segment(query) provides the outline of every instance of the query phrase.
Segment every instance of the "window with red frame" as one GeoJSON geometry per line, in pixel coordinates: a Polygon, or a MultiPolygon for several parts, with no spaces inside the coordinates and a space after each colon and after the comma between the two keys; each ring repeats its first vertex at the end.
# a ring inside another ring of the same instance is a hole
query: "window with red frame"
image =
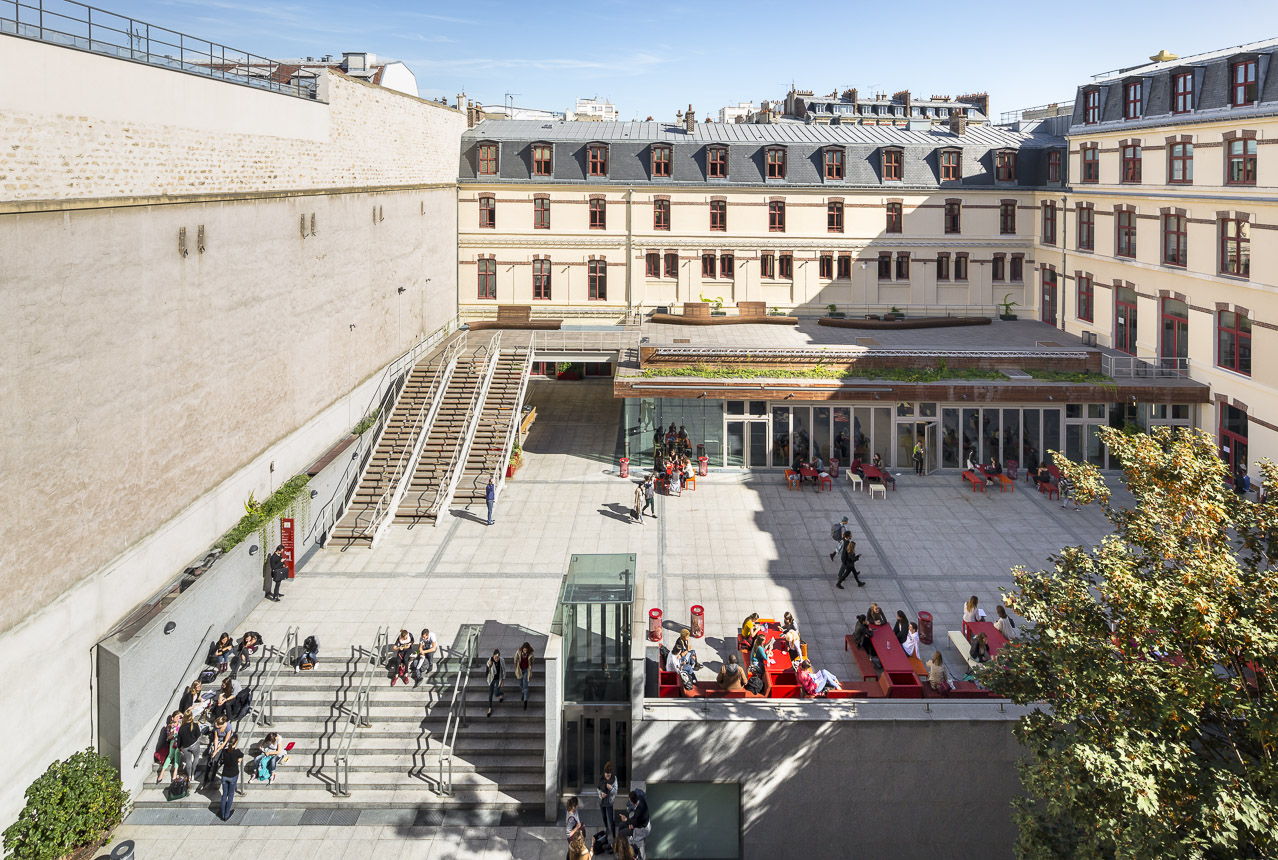
{"type": "Polygon", "coordinates": [[[478,299],[496,299],[496,261],[492,259],[479,259],[477,263],[478,279],[478,299]]]}
{"type": "Polygon", "coordinates": [[[775,256],[769,253],[765,253],[760,256],[760,277],[766,279],[775,279],[775,256]]]}
{"type": "Polygon", "coordinates": [[[844,150],[837,148],[833,148],[824,150],[824,167],[825,179],[830,180],[842,180],[844,177],[844,150]]]}
{"type": "Polygon", "coordinates": [[[1178,114],[1189,113],[1193,108],[1193,72],[1184,72],[1175,74],[1172,79],[1173,91],[1173,112],[1178,114]]]}
{"type": "Polygon", "coordinates": [[[478,162],[480,175],[496,175],[498,168],[498,145],[494,144],[481,144],[478,149],[478,162]]]}
{"type": "Polygon", "coordinates": [[[654,226],[654,230],[670,230],[670,201],[663,199],[657,199],[653,201],[654,226]]]}
{"type": "Polygon", "coordinates": [[[716,277],[716,258],[714,253],[703,253],[701,260],[702,261],[701,272],[702,277],[712,279],[716,277]]]}
{"type": "Polygon", "coordinates": [[[878,254],[877,269],[878,280],[890,280],[892,272],[892,255],[889,253],[882,253],[878,254]]]}
{"type": "Polygon", "coordinates": [[[1121,181],[1125,183],[1140,183],[1142,170],[1142,147],[1138,144],[1129,144],[1123,146],[1121,150],[1121,181]]]}
{"type": "Polygon", "coordinates": [[[786,154],[784,149],[779,147],[773,147],[766,150],[766,177],[769,179],[783,179],[786,174],[786,154]]]}
{"type": "Polygon", "coordinates": [[[1048,182],[1055,183],[1062,181],[1062,150],[1053,148],[1048,151],[1047,164],[1047,178],[1048,182]]]}
{"type": "Polygon", "coordinates": [[[588,148],[588,163],[589,175],[595,177],[606,177],[608,170],[608,151],[606,146],[600,145],[593,145],[588,148]]]}
{"type": "Polygon", "coordinates": [[[1222,402],[1219,407],[1219,424],[1220,456],[1228,466],[1231,473],[1240,467],[1246,469],[1248,462],[1248,417],[1247,412],[1222,402]]]}
{"type": "Polygon", "coordinates": [[[1250,251],[1249,247],[1250,227],[1248,222],[1240,219],[1224,218],[1220,220],[1220,274],[1248,278],[1250,269],[1250,251]]]}
{"type": "Polygon", "coordinates": [[[1076,315],[1079,320],[1089,322],[1094,322],[1094,284],[1091,275],[1079,274],[1076,277],[1076,315]]]}
{"type": "Polygon", "coordinates": [[[1124,104],[1124,119],[1140,119],[1142,106],[1143,82],[1131,82],[1124,85],[1124,91],[1125,95],[1124,104]]]}
{"type": "Polygon", "coordinates": [[[550,214],[550,199],[547,197],[539,197],[534,199],[534,229],[549,229],[551,225],[550,214]]]}
{"type": "Polygon", "coordinates": [[[588,265],[588,300],[603,301],[607,299],[607,272],[605,260],[589,260],[588,265]]]}
{"type": "Polygon", "coordinates": [[[590,229],[606,229],[606,201],[602,198],[592,198],[589,202],[589,225],[590,229]]]}
{"type": "Polygon", "coordinates": [[[726,201],[720,200],[710,201],[710,229],[713,231],[726,231],[726,201]]]}
{"type": "Polygon", "coordinates": [[[957,200],[947,200],[944,204],[943,214],[944,232],[947,234],[957,234],[961,233],[961,201],[957,200]]]}
{"type": "Polygon", "coordinates": [[[897,253],[895,260],[895,276],[896,280],[909,280],[910,274],[910,255],[907,253],[897,253]]]}
{"type": "Polygon", "coordinates": [[[1023,256],[1019,255],[1013,255],[1010,260],[1009,273],[1009,280],[1013,282],[1023,282],[1024,260],[1023,256]]]}
{"type": "Polygon", "coordinates": [[[852,259],[850,255],[840,255],[837,259],[837,278],[846,280],[851,278],[851,269],[852,259]]]}
{"type": "Polygon", "coordinates": [[[774,232],[784,232],[785,228],[785,203],[782,201],[770,201],[768,205],[769,225],[769,231],[774,232]]]}
{"type": "Polygon", "coordinates": [[[1080,181],[1086,183],[1095,183],[1099,181],[1099,147],[1093,144],[1080,148],[1081,175],[1080,181]]]}
{"type": "Polygon", "coordinates": [[[1057,229],[1057,205],[1055,201],[1043,201],[1041,212],[1042,219],[1041,232],[1041,240],[1043,244],[1055,245],[1057,229]]]}
{"type": "Polygon", "coordinates": [[[996,180],[1010,182],[1016,180],[1016,156],[1015,152],[1005,151],[996,154],[995,167],[996,165],[996,180]]]}
{"type": "Polygon", "coordinates": [[[727,177],[727,149],[723,147],[712,147],[707,150],[707,174],[708,178],[717,179],[722,179],[727,177]]]}
{"type": "Polygon", "coordinates": [[[833,233],[842,233],[844,229],[844,204],[840,201],[829,201],[827,204],[827,231],[833,233]]]}
{"type": "Polygon", "coordinates": [[[1095,237],[1094,232],[1095,223],[1094,216],[1094,206],[1090,204],[1079,204],[1077,210],[1077,245],[1079,250],[1094,250],[1095,237]]]}
{"type": "Polygon", "coordinates": [[[991,269],[991,279],[995,282],[1001,282],[1005,280],[1006,272],[1006,254],[993,254],[991,269]]]}
{"type": "Polygon", "coordinates": [[[900,181],[902,178],[902,151],[897,149],[884,149],[882,152],[882,168],[883,180],[888,181],[900,181]]]}
{"type": "Polygon", "coordinates": [[[941,181],[956,181],[961,179],[961,151],[957,150],[943,150],[940,155],[941,181]]]}
{"type": "Polygon", "coordinates": [[[1188,355],[1188,332],[1189,324],[1187,303],[1170,297],[1166,297],[1161,300],[1160,366],[1178,371],[1183,373],[1186,369],[1185,361],[1188,355]]]}
{"type": "Polygon", "coordinates": [[[654,146],[651,151],[651,175],[654,177],[671,177],[671,163],[672,149],[668,146],[654,146]]]}
{"type": "Polygon", "coordinates": [[[720,255],[720,277],[724,279],[733,279],[735,270],[734,267],[734,255],[729,253],[720,255]]]}
{"type": "Polygon", "coordinates": [[[793,258],[791,254],[780,254],[778,257],[778,276],[782,279],[792,279],[793,275],[793,258]]]}
{"type": "Polygon", "coordinates": [[[824,279],[833,279],[833,256],[829,254],[822,254],[819,259],[819,278],[824,279]]]}
{"type": "Polygon", "coordinates": [[[645,255],[645,277],[652,278],[660,278],[660,273],[661,255],[657,252],[647,252],[645,255]]]}
{"type": "Polygon", "coordinates": [[[1234,63],[1231,67],[1231,98],[1233,106],[1247,106],[1255,103],[1257,96],[1257,61],[1253,59],[1246,59],[1234,63]]]}
{"type": "Polygon", "coordinates": [[[1130,208],[1115,211],[1116,235],[1116,256],[1132,258],[1136,257],[1136,212],[1130,208]]]}
{"type": "Polygon", "coordinates": [[[677,253],[666,253],[664,256],[664,276],[667,278],[678,278],[679,261],[677,253]]]}
{"type": "Polygon", "coordinates": [[[1172,184],[1193,184],[1193,154],[1194,148],[1192,143],[1177,143],[1168,145],[1168,182],[1172,184]]]}
{"type": "Polygon", "coordinates": [[[1242,374],[1251,376],[1251,322],[1247,316],[1232,312],[1221,311],[1218,315],[1218,366],[1242,374]]]}
{"type": "Polygon", "coordinates": [[[968,253],[956,253],[954,260],[954,279],[957,281],[968,281],[969,257],[968,253]]]}
{"type": "Polygon", "coordinates": [[[898,202],[891,202],[886,204],[886,219],[885,232],[890,233],[901,233],[903,229],[903,204],[898,202]]]}
{"type": "Polygon", "coordinates": [[[1000,203],[1000,233],[1004,235],[1010,235],[1017,233],[1017,204],[1013,201],[1005,201],[1000,203]]]}
{"type": "Polygon", "coordinates": [[[1227,169],[1226,182],[1230,185],[1256,185],[1257,143],[1256,139],[1235,139],[1227,142],[1227,169]]]}
{"type": "Polygon", "coordinates": [[[1119,351],[1129,354],[1134,355],[1136,351],[1137,321],[1137,298],[1134,289],[1123,287],[1115,287],[1115,325],[1114,348],[1119,351]]]}
{"type": "Polygon", "coordinates": [[[1187,217],[1177,214],[1164,214],[1162,218],[1162,264],[1180,267],[1185,267],[1187,263],[1187,217]]]}
{"type": "Polygon", "coordinates": [[[950,280],[950,256],[945,253],[939,253],[936,262],[937,281],[946,281],[950,280]]]}
{"type": "Polygon", "coordinates": [[[1091,89],[1084,92],[1085,124],[1097,124],[1100,120],[1100,93],[1099,89],[1091,89]]]}
{"type": "Polygon", "coordinates": [[[533,261],[533,300],[551,300],[551,261],[547,259],[538,259],[533,261]]]}
{"type": "Polygon", "coordinates": [[[479,198],[479,228],[495,228],[495,198],[491,196],[483,196],[479,198]]]}
{"type": "Polygon", "coordinates": [[[552,147],[549,145],[534,145],[533,150],[533,174],[537,176],[548,176],[552,175],[552,147]]]}

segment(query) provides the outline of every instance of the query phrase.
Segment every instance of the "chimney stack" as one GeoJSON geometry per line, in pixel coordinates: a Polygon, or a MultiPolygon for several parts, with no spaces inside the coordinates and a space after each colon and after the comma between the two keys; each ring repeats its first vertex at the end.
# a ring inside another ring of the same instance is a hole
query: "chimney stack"
{"type": "Polygon", "coordinates": [[[686,131],[690,133],[695,130],[695,114],[690,103],[684,115],[684,126],[686,131]]]}
{"type": "Polygon", "coordinates": [[[952,111],[949,120],[949,128],[950,132],[958,136],[963,136],[966,132],[968,120],[964,113],[957,109],[952,111]]]}

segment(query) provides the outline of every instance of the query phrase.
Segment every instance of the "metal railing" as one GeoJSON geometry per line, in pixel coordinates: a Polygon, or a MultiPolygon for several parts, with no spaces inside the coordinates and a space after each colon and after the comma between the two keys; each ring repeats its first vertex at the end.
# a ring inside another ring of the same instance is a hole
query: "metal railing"
{"type": "Polygon", "coordinates": [[[515,441],[518,436],[522,414],[522,406],[531,374],[535,352],[531,344],[526,348],[525,359],[520,374],[520,382],[511,411],[507,435],[500,454],[493,469],[492,481],[495,489],[495,497],[500,495],[506,478],[506,467],[512,453],[515,441]]]}
{"type": "MultiPolygon", "coordinates": [[[[459,730],[468,722],[464,703],[473,661],[478,644],[480,628],[472,625],[466,631],[453,688],[453,692],[439,753],[440,771],[438,785],[438,793],[444,796],[451,796],[453,792],[452,776],[454,751],[459,730]]],[[[455,649],[450,656],[456,653],[455,649]]]]}
{"type": "Polygon", "coordinates": [[[71,0],[0,0],[0,32],[159,67],[310,100],[317,98],[316,82],[295,79],[297,68],[266,58],[71,0]]]}
{"type": "MultiPolygon", "coordinates": [[[[265,671],[263,680],[256,689],[256,702],[252,709],[248,735],[249,739],[256,737],[258,729],[263,726],[269,727],[273,726],[274,712],[274,689],[276,680],[283,666],[287,663],[294,662],[290,660],[293,650],[299,645],[299,630],[295,625],[287,629],[282,643],[278,650],[278,660],[265,671]]],[[[236,793],[245,794],[248,785],[253,779],[239,779],[236,793]]]]}
{"type": "MultiPolygon", "coordinates": [[[[911,303],[904,306],[885,304],[846,304],[832,303],[836,313],[842,313],[845,318],[858,318],[873,314],[881,316],[891,313],[900,313],[904,319],[924,317],[993,317],[999,315],[999,305],[963,304],[959,305],[941,304],[932,305],[911,303]]],[[[810,319],[829,316],[830,305],[800,305],[792,307],[775,306],[769,307],[769,312],[778,312],[782,315],[810,319]]],[[[671,304],[666,311],[672,315],[683,315],[683,304],[671,304]]],[[[723,316],[739,316],[738,308],[725,305],[722,309],[723,316]]]]}
{"type": "Polygon", "coordinates": [[[1101,372],[1114,379],[1127,378],[1176,378],[1188,376],[1189,370],[1188,359],[1174,358],[1154,359],[1158,364],[1133,356],[1103,354],[1101,358],[1101,372]]]}
{"type": "Polygon", "coordinates": [[[641,336],[639,330],[625,330],[619,329],[615,331],[577,331],[567,330],[540,332],[533,332],[530,341],[530,349],[548,352],[604,352],[619,351],[637,346],[641,336]]]}
{"type": "Polygon", "coordinates": [[[380,627],[370,653],[366,659],[361,653],[360,660],[366,660],[357,677],[353,707],[344,712],[345,722],[342,726],[335,749],[333,786],[332,791],[336,796],[349,797],[349,756],[355,728],[371,728],[371,702],[370,689],[375,668],[380,664],[389,645],[389,627],[380,627]]]}
{"type": "MultiPolygon", "coordinates": [[[[159,730],[172,712],[166,707],[155,724],[152,731],[144,741],[143,747],[135,761],[134,768],[138,767],[143,757],[154,750],[159,730]]],[[[197,651],[191,660],[182,676],[184,679],[190,676],[190,672],[197,661],[203,661],[207,655],[207,651],[197,651]]],[[[190,686],[190,682],[185,682],[170,699],[170,703],[179,701],[185,689],[190,686]]],[[[210,625],[200,640],[201,643],[209,642],[214,625],[210,625]]]]}
{"type": "Polygon", "coordinates": [[[1072,114],[1074,102],[1071,98],[1051,103],[1000,113],[1000,124],[1005,125],[1017,122],[1028,117],[1029,120],[1072,114]]]}

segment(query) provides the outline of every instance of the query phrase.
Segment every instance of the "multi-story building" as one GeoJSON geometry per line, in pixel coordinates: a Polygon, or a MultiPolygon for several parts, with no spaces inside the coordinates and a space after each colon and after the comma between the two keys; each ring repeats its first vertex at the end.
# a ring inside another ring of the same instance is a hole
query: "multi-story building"
{"type": "Polygon", "coordinates": [[[1160,53],[1153,62],[1101,76],[1078,89],[1069,132],[1069,190],[1038,194],[1036,262],[1040,319],[1170,373],[1183,373],[1211,387],[1212,402],[1196,420],[1219,435],[1222,456],[1235,466],[1278,455],[1278,373],[1263,360],[1278,348],[1278,245],[1274,239],[1278,223],[1278,133],[1278,39],[1182,58],[1160,53]]]}
{"type": "Polygon", "coordinates": [[[752,101],[744,101],[732,106],[726,106],[719,109],[718,114],[718,123],[727,124],[741,122],[747,122],[752,115],[757,111],[759,106],[752,101]]]}
{"type": "Polygon", "coordinates": [[[574,107],[565,113],[568,121],[592,121],[615,122],[618,118],[618,112],[616,108],[609,100],[597,98],[577,99],[574,107]]]}

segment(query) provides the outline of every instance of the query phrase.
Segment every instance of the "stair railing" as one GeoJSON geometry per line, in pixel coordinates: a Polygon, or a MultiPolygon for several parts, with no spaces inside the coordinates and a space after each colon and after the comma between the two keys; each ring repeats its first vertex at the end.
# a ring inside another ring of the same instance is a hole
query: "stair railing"
{"type": "MultiPolygon", "coordinates": [[[[272,727],[274,716],[274,689],[276,680],[283,666],[291,662],[296,665],[290,658],[299,643],[299,631],[297,626],[289,627],[277,652],[277,660],[266,669],[262,681],[256,689],[256,703],[251,710],[249,730],[247,736],[250,740],[256,737],[261,726],[272,727]]],[[[238,794],[246,794],[248,785],[254,780],[250,779],[240,779],[238,785],[238,794]]]]}
{"type": "Polygon", "coordinates": [[[491,479],[495,488],[495,496],[499,496],[503,488],[506,477],[506,468],[519,432],[522,413],[522,407],[532,369],[535,350],[531,342],[526,349],[525,359],[521,371],[519,386],[511,410],[508,429],[502,451],[494,467],[491,479]]]}
{"type": "MultiPolygon", "coordinates": [[[[453,763],[455,746],[459,730],[466,722],[465,698],[474,657],[476,653],[481,627],[472,626],[467,629],[460,657],[447,719],[439,754],[440,770],[438,785],[438,793],[443,796],[451,796],[453,792],[453,763]]],[[[450,655],[456,655],[456,649],[450,655]]]]}
{"type": "Polygon", "coordinates": [[[380,627],[370,653],[365,657],[361,655],[364,664],[359,673],[355,690],[354,707],[346,710],[344,716],[346,721],[341,728],[334,757],[334,775],[332,791],[336,796],[349,797],[350,750],[356,728],[371,727],[371,702],[370,689],[375,668],[380,664],[389,645],[389,627],[380,627]]]}

